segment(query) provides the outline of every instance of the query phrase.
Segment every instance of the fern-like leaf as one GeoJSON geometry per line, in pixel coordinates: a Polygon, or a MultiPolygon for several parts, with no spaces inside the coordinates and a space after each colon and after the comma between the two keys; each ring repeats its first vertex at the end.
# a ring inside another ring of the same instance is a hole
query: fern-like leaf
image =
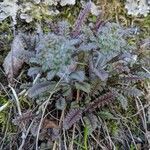
{"type": "Polygon", "coordinates": [[[89,112],[94,111],[94,109],[102,107],[107,104],[108,104],[114,100],[116,96],[117,95],[113,92],[109,92],[107,93],[102,96],[101,96],[94,101],[90,104],[87,106],[87,109],[86,107],[84,111],[86,112],[89,111],[89,112]]]}
{"type": "Polygon", "coordinates": [[[75,23],[73,32],[72,33],[73,37],[74,37],[78,35],[83,24],[91,9],[91,2],[88,2],[85,6],[84,8],[80,13],[75,23]]]}
{"type": "Polygon", "coordinates": [[[69,129],[72,125],[80,120],[82,116],[82,110],[77,108],[75,109],[71,109],[65,118],[63,124],[63,128],[65,129],[69,129]]]}
{"type": "Polygon", "coordinates": [[[143,95],[143,92],[135,87],[129,87],[131,88],[127,88],[122,91],[124,91],[124,95],[135,97],[138,97],[143,95]]]}
{"type": "Polygon", "coordinates": [[[28,96],[31,98],[35,97],[49,90],[53,90],[54,86],[55,88],[55,83],[46,81],[44,82],[35,84],[35,85],[28,90],[28,96]]]}
{"type": "Polygon", "coordinates": [[[131,82],[135,82],[133,83],[143,80],[143,78],[138,76],[133,75],[135,76],[131,75],[133,76],[126,76],[120,77],[120,80],[126,83],[131,82]]]}
{"type": "Polygon", "coordinates": [[[103,90],[103,86],[101,81],[98,79],[92,79],[90,83],[91,85],[91,89],[90,94],[93,96],[99,93],[98,92],[98,91],[102,91],[103,90]]]}
{"type": "Polygon", "coordinates": [[[116,91],[117,95],[117,100],[120,102],[123,109],[127,110],[128,102],[127,98],[125,97],[121,94],[117,92],[116,91]]]}

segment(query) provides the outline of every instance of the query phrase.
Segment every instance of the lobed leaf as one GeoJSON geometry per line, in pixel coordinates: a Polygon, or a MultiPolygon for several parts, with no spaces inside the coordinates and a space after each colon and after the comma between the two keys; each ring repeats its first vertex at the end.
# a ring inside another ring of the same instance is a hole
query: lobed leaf
{"type": "Polygon", "coordinates": [[[63,128],[66,129],[72,128],[71,127],[72,125],[80,120],[82,116],[82,110],[77,108],[75,109],[71,109],[68,113],[64,120],[63,124],[63,128]]]}
{"type": "Polygon", "coordinates": [[[107,93],[102,96],[101,96],[87,106],[84,111],[86,112],[89,111],[89,112],[93,111],[97,108],[102,107],[107,104],[108,104],[114,100],[116,96],[117,95],[113,92],[109,92],[107,93]]]}
{"type": "Polygon", "coordinates": [[[81,11],[74,25],[74,28],[72,29],[74,29],[72,33],[73,37],[77,36],[78,35],[85,20],[88,14],[90,13],[91,9],[91,2],[88,2],[85,6],[83,10],[81,11]]]}
{"type": "Polygon", "coordinates": [[[54,89],[55,85],[55,83],[47,81],[40,83],[36,83],[34,86],[33,84],[33,88],[32,86],[28,91],[28,96],[31,98],[35,97],[49,90],[50,91],[54,89]]]}
{"type": "Polygon", "coordinates": [[[143,95],[143,92],[135,87],[127,87],[129,88],[123,89],[125,95],[134,97],[138,97],[143,95]]]}

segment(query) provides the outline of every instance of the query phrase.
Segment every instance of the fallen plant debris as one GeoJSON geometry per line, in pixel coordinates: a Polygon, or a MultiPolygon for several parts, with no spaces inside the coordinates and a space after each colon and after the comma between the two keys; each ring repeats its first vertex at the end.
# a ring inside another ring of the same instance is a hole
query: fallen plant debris
{"type": "MultiPolygon", "coordinates": [[[[134,6],[129,7],[129,1],[124,2],[118,1],[110,2],[107,0],[98,7],[99,1],[71,1],[63,0],[21,1],[15,0],[11,2],[8,0],[4,0],[0,5],[0,18],[2,26],[5,20],[7,24],[12,23],[10,27],[13,37],[10,49],[0,67],[3,77],[7,78],[7,82],[1,81],[0,96],[0,149],[37,150],[50,149],[54,150],[71,149],[79,150],[98,149],[144,150],[149,149],[149,109],[150,105],[149,100],[150,70],[150,38],[148,32],[150,23],[147,18],[145,26],[141,26],[142,15],[149,17],[148,10],[149,5],[145,1],[136,4],[140,7],[144,3],[145,11],[133,10],[134,6]],[[108,4],[113,6],[109,11],[105,12],[108,4]],[[138,21],[136,17],[132,18],[128,13],[139,17],[138,21]],[[13,5],[13,10],[9,11],[8,8],[13,5]]],[[[2,42],[2,49],[6,44],[2,42]]]]}

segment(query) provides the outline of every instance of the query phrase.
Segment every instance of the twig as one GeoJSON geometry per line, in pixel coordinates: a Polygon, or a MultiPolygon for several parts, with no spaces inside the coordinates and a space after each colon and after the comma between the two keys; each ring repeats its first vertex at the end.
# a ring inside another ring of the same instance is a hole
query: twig
{"type": "MultiPolygon", "coordinates": [[[[73,127],[72,138],[71,143],[69,147],[70,150],[73,150],[73,147],[75,135],[75,131],[76,125],[74,123],[73,127]]],[[[77,103],[79,103],[80,91],[78,88],[76,98],[77,103]]]]}
{"type": "Polygon", "coordinates": [[[11,98],[9,94],[6,89],[0,81],[0,84],[6,94],[9,98],[11,98]]]}
{"type": "Polygon", "coordinates": [[[137,146],[134,139],[131,131],[127,124],[124,122],[124,123],[128,130],[131,137],[136,150],[138,150],[137,146]]]}
{"type": "Polygon", "coordinates": [[[18,96],[24,95],[26,93],[26,89],[25,89],[19,93],[18,96]]]}
{"type": "Polygon", "coordinates": [[[67,150],[66,140],[65,129],[63,129],[64,140],[64,144],[65,150],[67,150]]]}
{"type": "MultiPolygon", "coordinates": [[[[106,150],[106,148],[95,138],[93,134],[90,134],[90,135],[97,143],[102,149],[102,150],[106,150]]],[[[85,128],[85,124],[83,120],[81,119],[83,125],[85,128]]]]}
{"type": "Polygon", "coordinates": [[[2,111],[8,106],[9,102],[7,102],[7,103],[0,107],[0,113],[2,111]]]}
{"type": "Polygon", "coordinates": [[[42,128],[42,124],[43,120],[46,110],[47,107],[50,99],[51,99],[52,95],[54,94],[57,87],[60,83],[63,78],[64,78],[65,74],[64,72],[64,75],[62,77],[55,86],[53,90],[50,94],[49,97],[43,104],[44,109],[42,115],[39,125],[37,133],[36,142],[36,150],[38,150],[38,142],[41,126],[42,128]]]}
{"type": "Polygon", "coordinates": [[[69,147],[70,150],[73,150],[73,146],[75,137],[75,131],[76,125],[74,123],[72,134],[72,138],[71,143],[69,147]]]}
{"type": "Polygon", "coordinates": [[[18,111],[19,115],[22,116],[22,112],[21,111],[19,99],[17,95],[15,90],[14,89],[14,88],[9,85],[8,85],[12,91],[13,94],[15,98],[18,111]]]}
{"type": "Polygon", "coordinates": [[[106,148],[102,145],[101,144],[95,137],[92,133],[91,136],[97,143],[102,149],[102,150],[106,150],[106,148]]]}
{"type": "Polygon", "coordinates": [[[38,73],[33,82],[33,86],[35,84],[40,77],[41,75],[42,74],[38,73]]]}
{"type": "Polygon", "coordinates": [[[18,150],[22,150],[23,147],[25,143],[25,141],[27,137],[32,126],[35,120],[33,120],[27,130],[25,136],[21,139],[23,139],[21,144],[18,150]]]}
{"type": "Polygon", "coordinates": [[[137,107],[139,111],[140,107],[142,108],[142,114],[140,114],[140,116],[142,120],[143,126],[144,127],[145,131],[147,133],[148,130],[147,130],[147,124],[146,124],[146,115],[145,116],[144,108],[141,101],[140,100],[139,97],[137,97],[138,102],[136,100],[137,107]],[[139,104],[140,104],[140,107],[139,107],[139,104]],[[138,104],[138,103],[140,103],[138,104]],[[143,115],[142,114],[143,114],[143,115]]]}
{"type": "MultiPolygon", "coordinates": [[[[59,123],[59,127],[61,128],[61,126],[64,116],[65,109],[63,109],[61,115],[59,123]]],[[[55,140],[53,147],[53,149],[51,150],[56,150],[56,146],[57,142],[55,140]]],[[[59,142],[60,143],[60,147],[61,147],[61,143],[59,142]]]]}
{"type": "Polygon", "coordinates": [[[113,145],[114,149],[113,147],[114,150],[116,149],[115,145],[112,140],[109,134],[109,133],[105,120],[104,122],[105,127],[104,125],[104,127],[108,136],[108,137],[110,144],[111,148],[113,145]]]}
{"type": "MultiPolygon", "coordinates": [[[[18,111],[19,115],[22,116],[22,112],[21,111],[19,99],[17,95],[15,90],[14,89],[14,88],[9,85],[8,85],[12,91],[13,94],[15,98],[18,111]]],[[[25,142],[25,140],[29,132],[30,128],[29,127],[27,131],[26,130],[24,123],[22,123],[23,125],[22,139],[22,143],[19,148],[18,150],[22,150],[22,148],[25,142]]],[[[30,127],[33,125],[31,123],[31,126],[30,127]]]]}
{"type": "Polygon", "coordinates": [[[145,109],[150,106],[150,104],[148,104],[144,106],[142,107],[144,108],[138,109],[138,112],[129,117],[126,118],[130,118],[134,117],[140,113],[142,113],[140,112],[144,110],[142,109],[145,109]]]}
{"type": "Polygon", "coordinates": [[[146,114],[145,113],[143,105],[139,97],[138,96],[136,101],[138,109],[139,109],[138,103],[139,103],[142,108],[142,114],[140,114],[140,115],[143,125],[145,132],[145,136],[147,140],[149,145],[150,145],[150,135],[149,137],[150,133],[147,128],[146,114]],[[139,102],[137,102],[137,101],[138,101],[139,102]]]}
{"type": "Polygon", "coordinates": [[[150,71],[148,70],[144,67],[141,68],[143,69],[148,73],[150,74],[150,71]]]}

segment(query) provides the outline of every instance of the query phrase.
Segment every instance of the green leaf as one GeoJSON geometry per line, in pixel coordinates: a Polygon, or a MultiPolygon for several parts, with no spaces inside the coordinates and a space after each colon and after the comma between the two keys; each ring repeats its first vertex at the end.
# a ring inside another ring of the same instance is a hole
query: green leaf
{"type": "Polygon", "coordinates": [[[87,93],[90,93],[90,88],[91,90],[90,85],[91,84],[87,83],[83,82],[83,83],[76,82],[75,85],[76,89],[78,89],[87,93]]]}
{"type": "Polygon", "coordinates": [[[128,101],[123,95],[118,93],[117,96],[117,100],[120,102],[123,109],[127,110],[128,102],[128,101]]]}
{"type": "Polygon", "coordinates": [[[62,90],[63,96],[68,96],[72,94],[71,86],[67,84],[65,85],[63,85],[62,90]]]}
{"type": "Polygon", "coordinates": [[[126,94],[128,96],[139,97],[143,95],[143,92],[135,87],[130,87],[124,90],[124,94],[126,94]]]}
{"type": "Polygon", "coordinates": [[[90,113],[86,115],[83,119],[88,129],[88,133],[89,135],[96,129],[98,125],[97,122],[98,122],[97,118],[94,114],[90,113]]]}
{"type": "Polygon", "coordinates": [[[73,72],[70,74],[70,78],[76,80],[80,82],[84,81],[85,77],[85,73],[82,71],[75,71],[77,72],[73,72]]]}
{"type": "Polygon", "coordinates": [[[88,139],[88,127],[87,124],[84,128],[84,144],[85,150],[88,150],[88,143],[87,145],[88,139]]]}
{"type": "Polygon", "coordinates": [[[76,101],[72,101],[71,103],[71,107],[69,108],[73,109],[76,108],[80,108],[79,103],[76,101]]]}
{"type": "Polygon", "coordinates": [[[52,80],[56,74],[56,72],[55,71],[51,71],[47,73],[47,78],[48,80],[52,80]]]}
{"type": "Polygon", "coordinates": [[[97,114],[101,115],[99,116],[105,119],[109,119],[107,120],[111,119],[114,119],[114,117],[110,112],[106,111],[102,111],[97,114]]]}
{"type": "Polygon", "coordinates": [[[58,110],[63,110],[66,106],[66,100],[65,99],[61,97],[62,98],[60,98],[57,100],[55,105],[58,110]]]}

